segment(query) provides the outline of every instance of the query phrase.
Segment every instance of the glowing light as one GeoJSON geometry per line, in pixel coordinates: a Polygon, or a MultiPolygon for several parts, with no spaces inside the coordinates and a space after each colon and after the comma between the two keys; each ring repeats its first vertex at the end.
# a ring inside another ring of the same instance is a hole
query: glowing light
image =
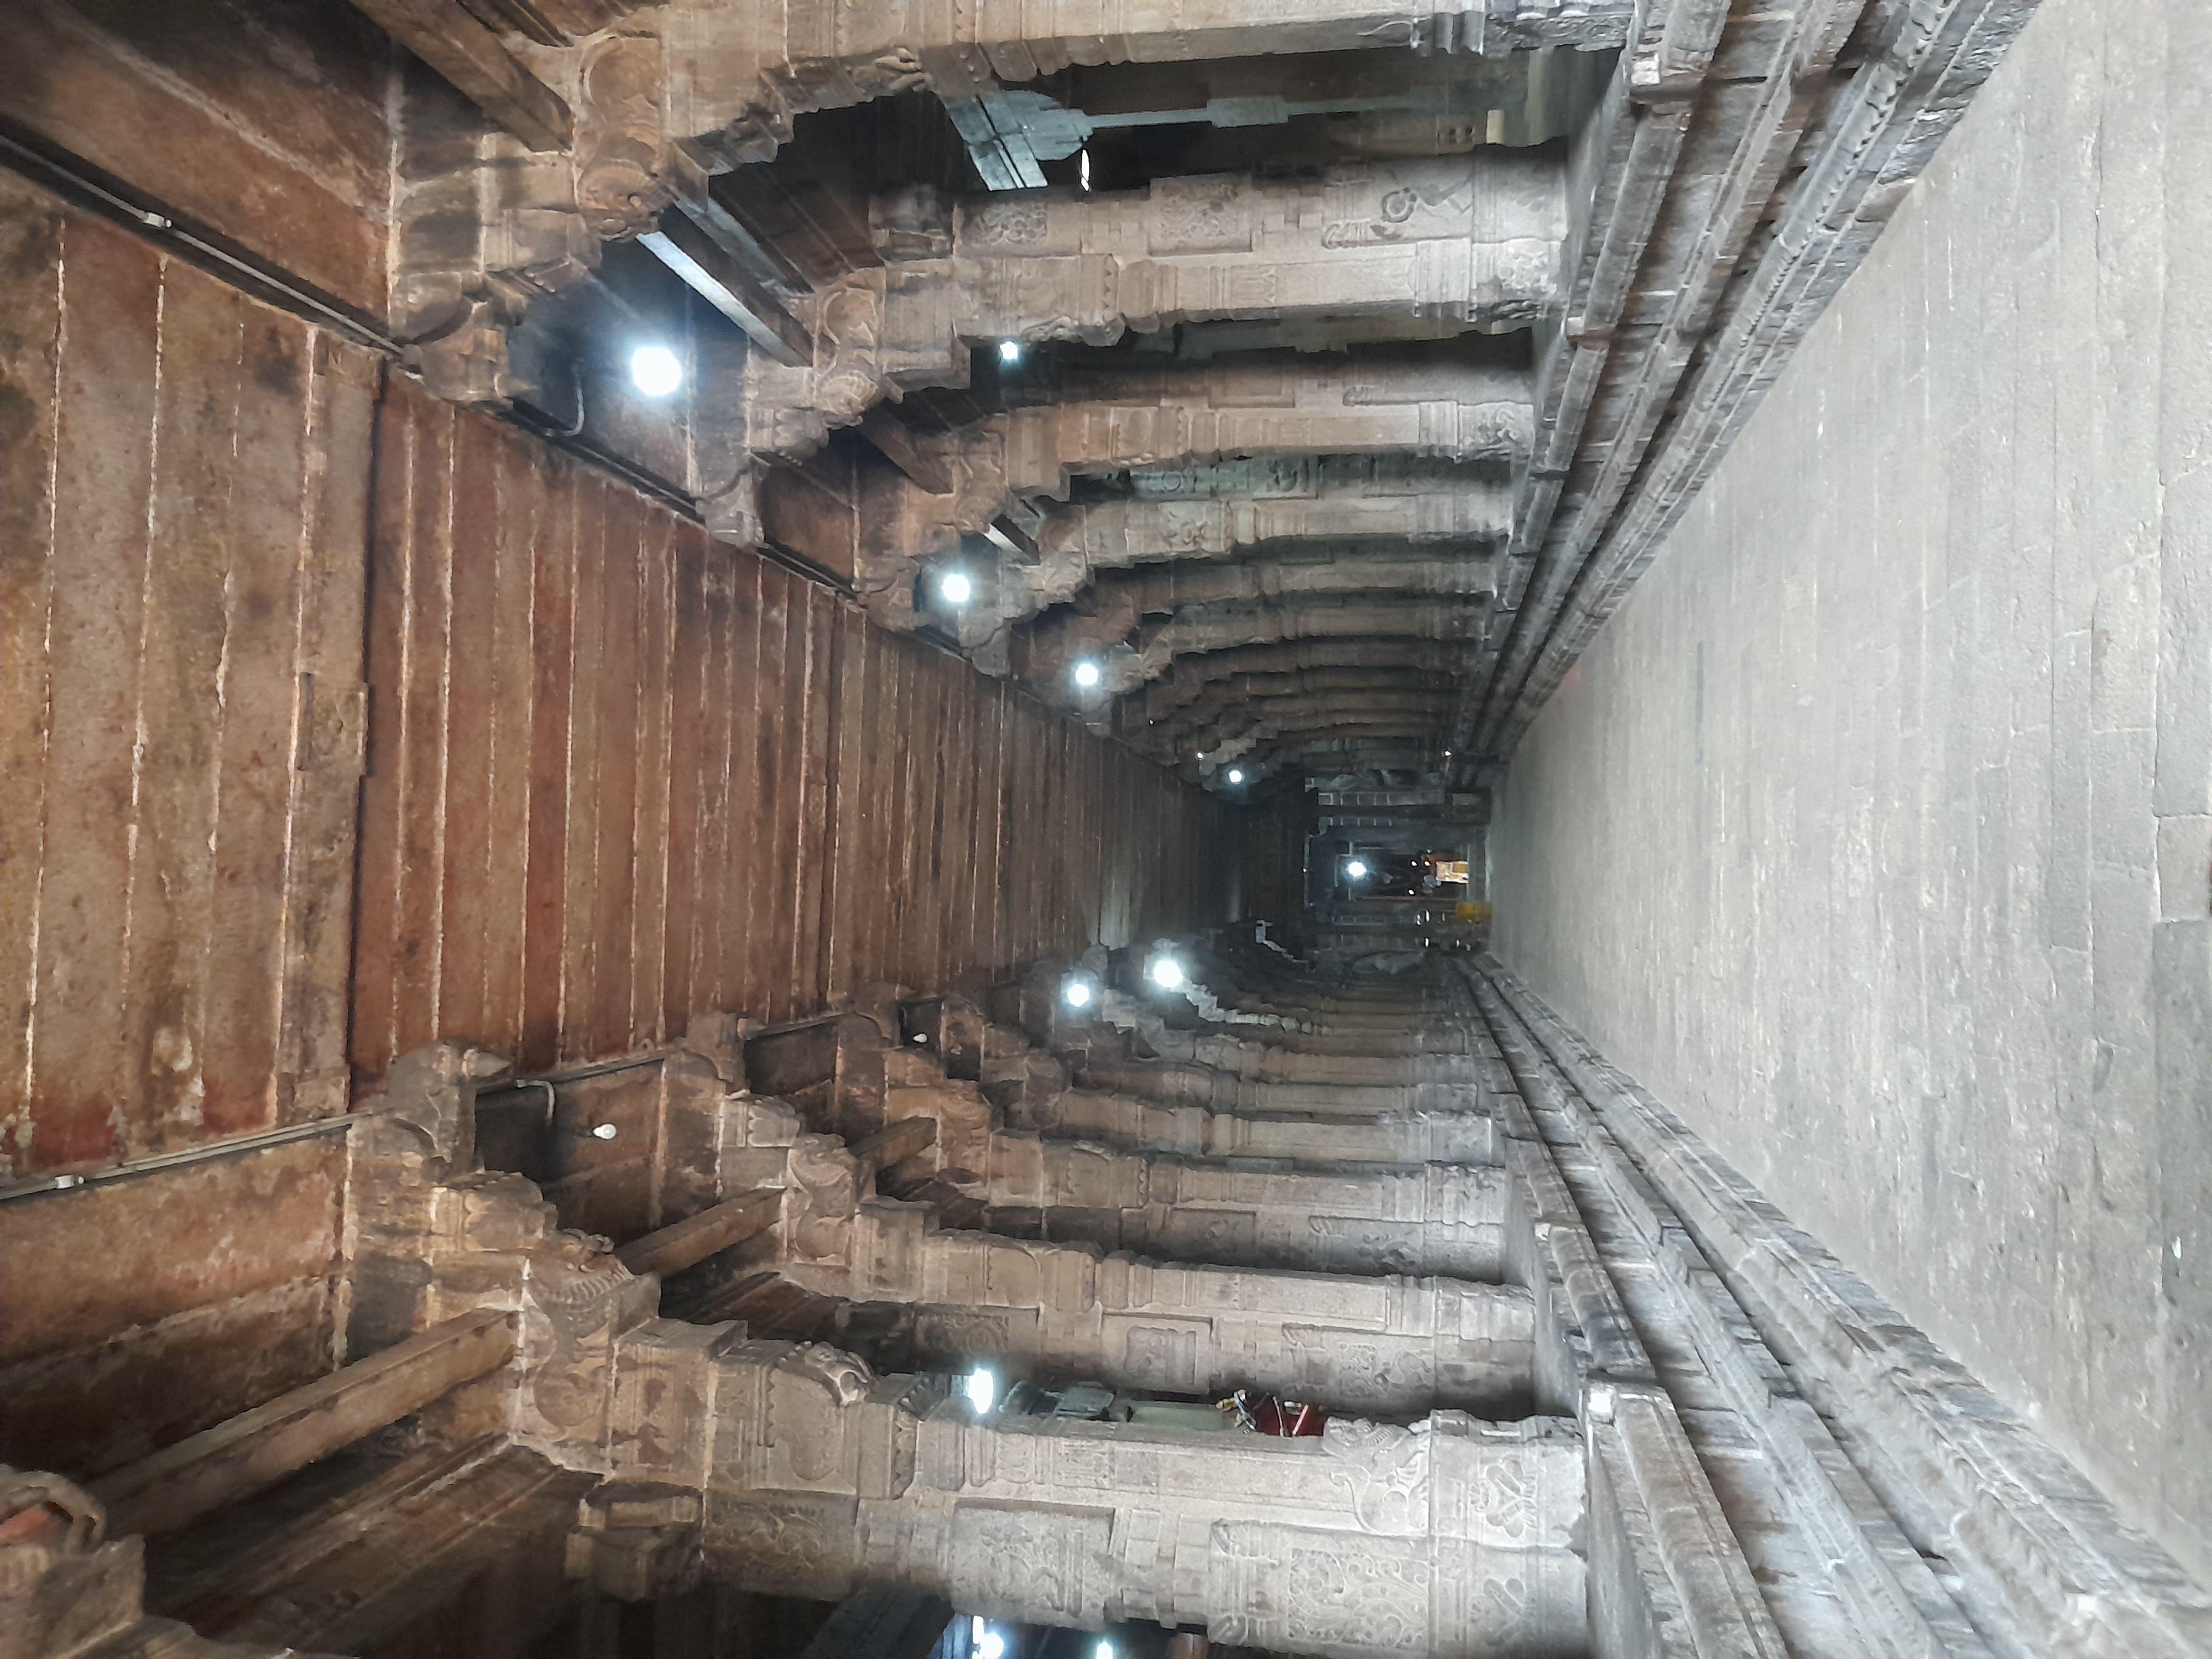
{"type": "Polygon", "coordinates": [[[1241,769],[1231,769],[1227,774],[1227,780],[1231,785],[1241,784],[1244,780],[1245,775],[1241,769]]]}
{"type": "Polygon", "coordinates": [[[1086,690],[1095,688],[1101,683],[1102,671],[1097,663],[1087,659],[1077,663],[1073,669],[1073,678],[1077,685],[1086,690]]]}
{"type": "Polygon", "coordinates": [[[1079,150],[1079,188],[1087,191],[1091,188],[1091,160],[1087,148],[1079,150]]]}
{"type": "Polygon", "coordinates": [[[973,595],[973,585],[970,578],[963,572],[953,571],[945,574],[939,581],[939,594],[947,603],[956,605],[965,605],[973,595]]]}
{"type": "Polygon", "coordinates": [[[1011,365],[1019,363],[1023,355],[1023,348],[1020,342],[1010,339],[1000,342],[999,348],[999,356],[1002,363],[1011,365]]]}
{"type": "Polygon", "coordinates": [[[979,1367],[967,1375],[963,1381],[963,1392],[970,1405],[978,1416],[988,1413],[995,1402],[998,1387],[994,1374],[988,1369],[979,1367]]]}
{"type": "Polygon", "coordinates": [[[638,391],[648,398],[661,398],[674,392],[684,382],[684,366],[675,353],[665,346],[654,344],[639,347],[632,354],[629,364],[631,377],[638,391]]]}
{"type": "Polygon", "coordinates": [[[1179,963],[1172,957],[1161,957],[1153,962],[1149,969],[1150,976],[1155,984],[1162,989],[1173,990],[1180,988],[1184,982],[1184,971],[1179,963]]]}
{"type": "Polygon", "coordinates": [[[1092,1000],[1092,988],[1089,982],[1081,979],[1070,979],[1063,987],[1062,998],[1068,1006],[1079,1009],[1087,1006],[1092,1000]]]}
{"type": "Polygon", "coordinates": [[[971,1617],[970,1633],[971,1644],[980,1644],[987,1632],[986,1620],[980,1614],[971,1617]]]}
{"type": "Polygon", "coordinates": [[[1368,873],[1368,867],[1364,861],[1356,859],[1348,862],[1346,867],[1346,873],[1352,880],[1363,879],[1368,873]]]}
{"type": "Polygon", "coordinates": [[[976,1647],[977,1659],[1004,1659],[1007,1646],[1005,1636],[997,1631],[988,1631],[976,1647]]]}
{"type": "Polygon", "coordinates": [[[603,1140],[611,1140],[616,1138],[618,1133],[617,1126],[611,1122],[603,1122],[595,1126],[590,1132],[594,1138],[603,1140]]]}
{"type": "Polygon", "coordinates": [[[1115,1659],[1115,1651],[1110,1643],[1101,1641],[1096,1645],[1094,1659],[1115,1659]]]}

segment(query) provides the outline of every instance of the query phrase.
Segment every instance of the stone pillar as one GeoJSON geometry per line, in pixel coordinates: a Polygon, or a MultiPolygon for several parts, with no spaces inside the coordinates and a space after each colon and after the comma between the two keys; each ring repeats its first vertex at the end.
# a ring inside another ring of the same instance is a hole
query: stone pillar
{"type": "Polygon", "coordinates": [[[1298,1439],[1039,1419],[977,1419],[940,1377],[875,1376],[848,1355],[813,1345],[742,1341],[731,1328],[674,1370],[655,1360],[652,1389],[630,1385],[630,1354],[653,1346],[652,1327],[624,1346],[617,1478],[702,1490],[704,1570],[754,1589],[835,1599],[864,1587],[935,1592],[963,1613],[1081,1629],[1131,1619],[1205,1629],[1219,1642],[1351,1659],[1417,1656],[1564,1656],[1585,1651],[1583,1446],[1573,1422],[1553,1418],[1495,1425],[1446,1411],[1407,1428],[1337,1419],[1322,1437],[1298,1439]]]}
{"type": "Polygon", "coordinates": [[[1099,1141],[1113,1146],[1210,1158],[1243,1157],[1339,1164],[1423,1164],[1431,1162],[1495,1165],[1502,1161],[1496,1124],[1480,1113],[1402,1110],[1355,1120],[1290,1111],[1247,1115],[1197,1105],[1177,1105],[1095,1090],[1071,1090],[1029,1109],[1029,1123],[1049,1135],[1099,1141]]]}
{"type": "Polygon", "coordinates": [[[1042,556],[1035,579],[1040,592],[1079,591],[1094,570],[1188,556],[1223,556],[1262,542],[1320,540],[1497,542],[1510,530],[1513,492],[1508,483],[1429,461],[1334,458],[1320,463],[1228,463],[1141,477],[1132,498],[1054,510],[1047,515],[1035,537],[1042,556]]]}
{"type": "Polygon", "coordinates": [[[1243,1167],[1055,1140],[1018,1131],[994,1134],[986,1195],[991,1229],[1224,1265],[1369,1273],[1389,1272],[1495,1280],[1501,1275],[1509,1184],[1503,1169],[1449,1164],[1324,1170],[1243,1167]]]}
{"type": "Polygon", "coordinates": [[[957,6],[944,0],[883,0],[860,6],[801,0],[772,9],[728,5],[715,0],[678,0],[660,9],[659,26],[669,56],[666,125],[701,161],[716,167],[768,157],[789,137],[795,116],[812,109],[842,106],[925,84],[946,99],[976,96],[1004,82],[1026,82],[1079,63],[1157,62],[1389,48],[1503,52],[1540,47],[1617,48],[1627,40],[1632,0],[1467,0],[1394,6],[1362,0],[1295,0],[1256,8],[1245,0],[1179,0],[1178,4],[1127,4],[1102,14],[1094,0],[1052,0],[1012,8],[957,6]]]}
{"type": "MultiPolygon", "coordinates": [[[[1206,319],[1407,317],[1493,326],[1534,324],[1554,311],[1566,219],[1564,169],[1541,152],[1490,149],[1474,155],[1342,166],[1318,179],[1262,179],[1239,173],[1158,180],[1143,191],[1109,195],[1048,190],[949,202],[922,188],[873,204],[878,249],[889,264],[851,272],[800,307],[816,339],[812,363],[794,367],[758,352],[747,359],[746,447],[757,454],[804,455],[879,401],[919,386],[964,385],[972,342],[1082,338],[1097,343],[1206,319]]],[[[1449,454],[1526,453],[1534,411],[1523,398],[1510,418],[1471,414],[1462,431],[1431,417],[1425,448],[1449,454]]],[[[1200,385],[1211,376],[1252,379],[1258,369],[1192,367],[1175,372],[1200,385]]]]}

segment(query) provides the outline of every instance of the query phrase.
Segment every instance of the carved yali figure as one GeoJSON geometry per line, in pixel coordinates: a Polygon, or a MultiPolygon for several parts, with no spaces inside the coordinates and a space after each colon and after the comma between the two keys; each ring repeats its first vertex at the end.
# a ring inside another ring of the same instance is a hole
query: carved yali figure
{"type": "Polygon", "coordinates": [[[1332,1459],[1331,1480],[1349,1491],[1354,1516],[1365,1530],[1380,1534],[1405,1536],[1425,1534],[1430,1528],[1430,1455],[1426,1432],[1356,1419],[1331,1419],[1322,1437],[1322,1449],[1332,1459]]]}
{"type": "Polygon", "coordinates": [[[864,1401],[874,1380],[872,1371],[853,1355],[822,1344],[799,1344],[778,1361],[770,1376],[768,1399],[768,1439],[782,1467],[778,1484],[819,1482],[830,1480],[845,1462],[848,1449],[843,1410],[864,1401]]]}
{"type": "Polygon", "coordinates": [[[824,1344],[802,1343],[794,1347],[777,1365],[778,1376],[809,1380],[819,1387],[833,1407],[842,1407],[860,1404],[866,1398],[875,1379],[872,1371],[855,1356],[824,1344]]]}
{"type": "Polygon", "coordinates": [[[623,1275],[608,1257],[599,1264],[543,1261],[533,1262],[528,1279],[526,1334],[542,1318],[547,1351],[531,1364],[531,1402],[548,1423],[561,1430],[573,1430],[591,1423],[605,1403],[612,1346],[608,1338],[623,1275]]]}
{"type": "Polygon", "coordinates": [[[857,421],[884,392],[880,370],[884,295],[879,287],[866,282],[848,282],[830,293],[821,306],[817,329],[817,368],[814,387],[813,405],[831,425],[848,425],[857,421]]]}
{"type": "Polygon", "coordinates": [[[815,1261],[842,1260],[849,1245],[851,1222],[859,1206],[857,1164],[841,1139],[833,1136],[802,1133],[793,1141],[787,1164],[791,1183],[785,1210],[790,1249],[798,1259],[815,1261]]]}

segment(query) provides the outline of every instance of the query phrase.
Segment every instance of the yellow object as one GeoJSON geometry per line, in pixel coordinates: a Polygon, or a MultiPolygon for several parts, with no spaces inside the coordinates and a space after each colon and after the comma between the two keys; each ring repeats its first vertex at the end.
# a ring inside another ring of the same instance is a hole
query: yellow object
{"type": "Polygon", "coordinates": [[[1492,911],[1490,902],[1480,901],[1462,902],[1457,907],[1457,919],[1463,922],[1487,923],[1492,920],[1492,911]]]}

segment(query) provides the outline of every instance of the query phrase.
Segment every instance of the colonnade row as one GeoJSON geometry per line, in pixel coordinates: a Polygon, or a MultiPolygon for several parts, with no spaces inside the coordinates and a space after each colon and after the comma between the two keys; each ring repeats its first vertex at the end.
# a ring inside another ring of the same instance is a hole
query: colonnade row
{"type": "Polygon", "coordinates": [[[1179,950],[1188,985],[1171,997],[1142,989],[1141,961],[1049,969],[921,1000],[880,992],[841,1016],[771,1031],[712,1018],[653,1065],[519,1084],[496,1056],[443,1046],[404,1059],[352,1133],[348,1359],[312,1401],[281,1401],[53,1503],[83,1525],[50,1550],[48,1594],[109,1612],[101,1653],[379,1652],[473,1559],[536,1562],[540,1596],[646,1612],[651,1644],[625,1647],[622,1617],[578,1625],[589,1653],[734,1651],[687,1613],[705,1586],[754,1596],[906,1598],[924,1613],[1086,1632],[1156,1624],[1241,1648],[1357,1659],[1528,1655],[2023,1653],[2063,1629],[2087,1651],[2188,1651],[2207,1613],[2107,1512],[2038,1525],[2033,1448],[1932,1349],[1855,1368],[1822,1348],[1841,1271],[1716,1175],[1711,1152],[1590,1053],[1495,964],[1437,954],[1404,975],[1322,979],[1254,941],[1179,950]],[[141,1616],[138,1543],[247,1532],[301,1468],[403,1419],[406,1455],[317,1511],[284,1547],[201,1570],[163,1605],[198,1628],[141,1616]],[[1939,1442],[1972,1406],[1984,1461],[2010,1455],[2018,1479],[1948,1508],[1939,1442]],[[1214,1403],[1241,1390],[1315,1407],[1319,1434],[1249,1433],[1214,1403]],[[2087,1612],[2023,1562],[2104,1584],[2087,1612]],[[544,1133],[526,1156],[511,1121],[527,1097],[544,1133]],[[1930,1377],[1953,1417],[1930,1419],[1930,1377]]]}

